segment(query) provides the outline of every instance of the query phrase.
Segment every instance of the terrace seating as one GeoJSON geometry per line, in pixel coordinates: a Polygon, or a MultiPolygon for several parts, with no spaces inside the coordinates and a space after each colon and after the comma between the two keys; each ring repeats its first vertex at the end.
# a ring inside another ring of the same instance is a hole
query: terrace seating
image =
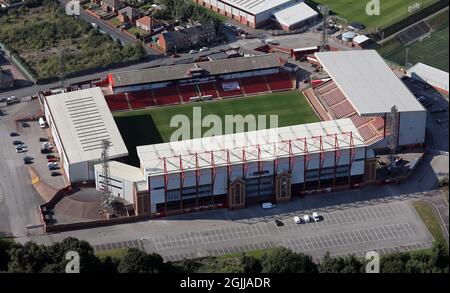
{"type": "Polygon", "coordinates": [[[353,113],[355,113],[355,109],[352,106],[349,101],[346,100],[342,102],[337,104],[332,107],[331,106],[331,110],[337,119],[340,119],[348,116],[353,113]]]}
{"type": "Polygon", "coordinates": [[[354,115],[350,117],[350,118],[357,128],[371,121],[371,118],[366,117],[362,117],[357,114],[354,115]]]}
{"type": "Polygon", "coordinates": [[[191,84],[192,85],[187,85],[179,86],[179,91],[184,102],[189,102],[191,97],[194,97],[200,95],[197,93],[196,86],[191,84]]]}
{"type": "Polygon", "coordinates": [[[382,117],[377,117],[373,120],[372,124],[377,131],[380,131],[384,129],[385,125],[385,119],[382,117]]]}
{"type": "Polygon", "coordinates": [[[329,92],[334,89],[337,88],[336,83],[335,85],[334,81],[330,80],[331,81],[328,81],[323,84],[322,84],[315,89],[317,93],[318,92],[321,96],[322,95],[326,93],[329,92]]]}
{"type": "Polygon", "coordinates": [[[342,92],[339,89],[335,88],[334,89],[323,94],[321,94],[322,97],[326,104],[330,107],[331,107],[346,99],[342,92]]]}
{"type": "Polygon", "coordinates": [[[327,112],[323,107],[320,102],[315,95],[313,90],[311,88],[309,89],[308,89],[303,92],[305,96],[316,112],[320,117],[322,121],[327,121],[331,120],[331,118],[327,112]]]}
{"type": "Polygon", "coordinates": [[[291,79],[288,73],[287,73],[281,72],[283,73],[274,74],[266,76],[267,83],[271,91],[277,91],[290,90],[293,88],[293,84],[291,79]]]}
{"type": "Polygon", "coordinates": [[[155,105],[155,101],[153,96],[152,91],[148,90],[144,91],[132,92],[127,93],[127,96],[130,103],[132,109],[139,109],[148,107],[153,106],[155,105]]]}
{"type": "Polygon", "coordinates": [[[359,132],[364,140],[367,141],[373,138],[377,135],[371,128],[370,126],[366,125],[359,128],[358,129],[359,132]]]}
{"type": "Polygon", "coordinates": [[[210,95],[214,97],[212,98],[216,98],[218,97],[216,89],[215,82],[211,82],[207,83],[204,83],[198,84],[201,91],[201,95],[203,96],[207,96],[210,95]]]}
{"type": "Polygon", "coordinates": [[[153,90],[153,94],[155,98],[156,105],[165,105],[178,104],[181,102],[180,97],[177,86],[170,86],[165,88],[155,89],[153,90]]]}
{"type": "Polygon", "coordinates": [[[263,77],[247,77],[249,78],[245,78],[241,79],[241,84],[245,93],[248,94],[252,94],[261,93],[269,91],[269,89],[263,77]]]}
{"type": "Polygon", "coordinates": [[[105,95],[105,99],[111,111],[129,110],[129,107],[125,94],[121,93],[122,94],[114,94],[106,96],[105,95]]]}
{"type": "Polygon", "coordinates": [[[223,83],[231,83],[235,82],[239,84],[239,82],[237,81],[223,81],[219,82],[216,82],[216,87],[219,93],[219,96],[224,98],[228,97],[239,96],[244,94],[242,90],[242,87],[239,85],[240,88],[235,90],[225,91],[223,88],[223,83]]]}

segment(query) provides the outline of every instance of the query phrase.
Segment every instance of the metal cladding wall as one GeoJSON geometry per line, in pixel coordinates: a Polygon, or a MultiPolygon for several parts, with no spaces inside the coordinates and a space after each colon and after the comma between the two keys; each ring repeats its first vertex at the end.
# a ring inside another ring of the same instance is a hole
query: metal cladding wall
{"type": "Polygon", "coordinates": [[[399,145],[411,145],[423,143],[425,142],[425,134],[427,115],[427,111],[423,111],[419,112],[400,112],[399,139],[399,145]]]}
{"type": "Polygon", "coordinates": [[[259,162],[255,161],[239,164],[233,164],[230,169],[226,166],[219,166],[214,169],[210,168],[196,170],[194,169],[184,170],[182,177],[179,173],[165,175],[163,174],[147,177],[150,186],[149,193],[151,205],[151,213],[157,213],[157,204],[165,203],[165,190],[184,189],[204,185],[213,184],[213,196],[217,196],[227,194],[228,179],[239,178],[251,179],[259,177],[260,171],[266,176],[277,174],[287,173],[291,171],[292,184],[301,184],[305,182],[305,171],[310,171],[321,170],[325,168],[330,168],[350,165],[351,176],[364,175],[365,167],[366,147],[360,147],[352,151],[349,149],[341,150],[338,152],[333,151],[308,155],[308,157],[303,156],[281,158],[278,159],[276,164],[273,160],[259,162]]]}
{"type": "MultiPolygon", "coordinates": [[[[130,203],[134,203],[133,187],[134,183],[130,181],[122,179],[117,177],[111,176],[110,179],[110,184],[111,191],[113,196],[124,198],[126,200],[130,203]]],[[[102,190],[102,178],[98,175],[101,175],[96,171],[95,170],[95,175],[96,181],[95,179],[96,189],[98,190],[102,190]]]]}

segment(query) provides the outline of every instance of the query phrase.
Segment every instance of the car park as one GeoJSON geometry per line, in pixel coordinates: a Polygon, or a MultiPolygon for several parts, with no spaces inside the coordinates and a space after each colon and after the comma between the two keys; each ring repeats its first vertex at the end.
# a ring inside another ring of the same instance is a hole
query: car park
{"type": "Polygon", "coordinates": [[[296,216],[293,218],[295,223],[298,224],[302,223],[301,222],[301,219],[297,216],[296,216]]]}

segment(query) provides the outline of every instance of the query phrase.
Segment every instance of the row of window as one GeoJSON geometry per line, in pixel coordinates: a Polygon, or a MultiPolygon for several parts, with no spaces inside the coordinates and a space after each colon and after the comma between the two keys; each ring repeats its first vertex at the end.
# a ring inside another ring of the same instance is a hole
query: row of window
{"type": "MultiPolygon", "coordinates": [[[[212,192],[212,185],[200,185],[202,186],[198,186],[198,193],[196,188],[195,187],[191,187],[183,188],[183,200],[185,199],[189,199],[199,197],[204,197],[211,196],[212,192]]],[[[173,189],[167,191],[167,195],[166,197],[168,202],[175,201],[179,201],[180,199],[181,189],[173,189]]]]}

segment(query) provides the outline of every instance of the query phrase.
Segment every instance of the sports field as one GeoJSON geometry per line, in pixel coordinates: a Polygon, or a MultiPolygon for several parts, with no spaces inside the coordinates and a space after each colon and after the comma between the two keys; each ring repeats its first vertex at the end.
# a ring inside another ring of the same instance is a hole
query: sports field
{"type": "MultiPolygon", "coordinates": [[[[408,56],[408,63],[413,64],[421,62],[448,72],[449,70],[449,61],[448,57],[449,53],[448,43],[449,39],[449,22],[448,17],[449,13],[448,10],[435,16],[427,21],[433,30],[430,37],[413,43],[407,46],[409,51],[408,56]]],[[[406,60],[406,48],[395,38],[385,45],[384,56],[388,60],[400,65],[405,66],[406,60]]]]}
{"type": "MultiPolygon", "coordinates": [[[[286,92],[274,93],[266,95],[250,97],[246,97],[217,101],[201,102],[175,106],[116,113],[114,115],[118,127],[130,153],[130,163],[136,165],[138,162],[136,152],[136,146],[165,142],[169,141],[172,134],[177,128],[170,127],[170,122],[173,116],[180,114],[185,115],[189,118],[192,127],[193,107],[200,107],[202,118],[210,114],[218,115],[221,119],[223,124],[225,115],[240,115],[245,116],[251,114],[256,115],[278,115],[278,127],[321,121],[314,112],[303,95],[297,91],[288,91],[286,92]]],[[[202,128],[202,133],[206,132],[210,128],[202,128]]],[[[267,116],[267,127],[269,127],[269,117],[267,116]]]]}
{"type": "Polygon", "coordinates": [[[419,3],[421,8],[423,8],[437,1],[438,0],[380,0],[380,15],[369,16],[366,12],[366,7],[370,0],[314,0],[315,3],[327,5],[332,11],[332,13],[336,14],[346,19],[350,23],[355,21],[374,28],[378,27],[382,28],[399,21],[410,15],[408,8],[416,3],[419,3]]]}

